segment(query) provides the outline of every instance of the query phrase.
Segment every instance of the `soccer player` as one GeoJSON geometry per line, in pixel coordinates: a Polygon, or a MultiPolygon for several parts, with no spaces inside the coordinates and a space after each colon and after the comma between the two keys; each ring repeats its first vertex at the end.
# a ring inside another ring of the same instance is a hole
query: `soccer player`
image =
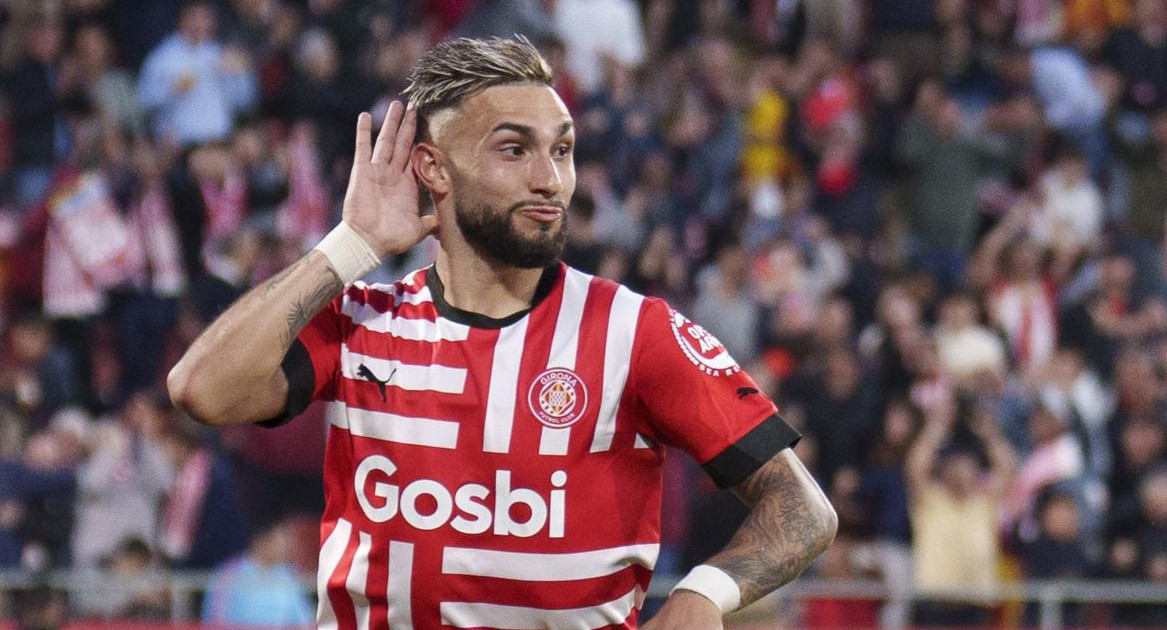
{"type": "Polygon", "coordinates": [[[412,72],[408,108],[394,101],[373,144],[369,115],[358,117],[355,159],[339,226],[301,260],[241,298],[197,340],[168,377],[175,404],[206,424],[285,421],[314,400],[327,401],[330,423],[325,468],[326,497],[318,575],[320,627],[349,629],[528,628],[635,628],[658,550],[663,446],[675,445],[696,458],[719,485],[732,489],[750,508],[750,516],[727,547],[684,578],[645,630],[720,629],[722,616],[795,578],[833,539],[837,518],[823,494],[789,448],[799,437],[716,339],[662,302],[560,264],[574,185],[572,118],[551,86],[552,72],[537,50],[521,39],[448,41],[431,49],[412,72]],[[404,252],[432,233],[442,244],[436,263],[388,286],[356,283],[385,257],[404,252]],[[419,215],[420,188],[434,201],[436,215],[419,215]]]}

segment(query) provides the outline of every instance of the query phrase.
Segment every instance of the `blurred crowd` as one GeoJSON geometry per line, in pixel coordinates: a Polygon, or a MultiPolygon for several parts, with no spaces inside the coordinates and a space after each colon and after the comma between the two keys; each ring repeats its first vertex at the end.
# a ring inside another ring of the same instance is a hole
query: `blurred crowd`
{"type": "MultiPolygon", "coordinates": [[[[290,565],[311,569],[323,439],[319,410],[279,430],[245,428],[209,433],[175,414],[161,390],[165,371],[206,324],[249,287],[296,259],[338,220],[358,112],[382,114],[426,46],[451,36],[528,35],[556,68],[556,88],[576,119],[578,188],[571,212],[566,262],[671,302],[718,337],[805,435],[797,449],[840,511],[841,535],[813,571],[826,578],[881,578],[894,596],[915,589],[966,594],[958,604],[812,600],[798,612],[798,624],[817,628],[1036,622],[1033,609],[989,607],[981,597],[1003,580],[1101,578],[1167,583],[1167,0],[68,0],[0,0],[0,565],[0,569],[73,567],[131,577],[162,567],[219,569],[203,611],[215,621],[304,623],[290,565]],[[284,590],[269,607],[243,594],[257,583],[284,590]]],[[[745,511],[680,455],[668,459],[662,571],[681,571],[723,545],[745,511]]],[[[122,618],[166,618],[167,594],[140,587],[70,600],[75,614],[122,618]]],[[[1167,605],[1065,606],[1068,625],[1167,625],[1167,605]]],[[[429,241],[373,273],[385,282],[433,259],[429,241]]]]}

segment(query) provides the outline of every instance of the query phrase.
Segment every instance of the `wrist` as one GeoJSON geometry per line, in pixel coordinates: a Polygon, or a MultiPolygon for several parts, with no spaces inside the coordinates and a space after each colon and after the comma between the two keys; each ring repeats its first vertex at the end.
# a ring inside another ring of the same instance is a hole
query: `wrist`
{"type": "Polygon", "coordinates": [[[708,565],[697,565],[670,591],[670,596],[679,591],[690,592],[701,596],[713,603],[724,615],[739,608],[741,604],[741,591],[735,580],[719,568],[708,565]]]}
{"type": "Polygon", "coordinates": [[[313,248],[325,256],[330,267],[346,287],[363,277],[381,264],[381,258],[365,239],[351,226],[343,220],[313,248]]]}

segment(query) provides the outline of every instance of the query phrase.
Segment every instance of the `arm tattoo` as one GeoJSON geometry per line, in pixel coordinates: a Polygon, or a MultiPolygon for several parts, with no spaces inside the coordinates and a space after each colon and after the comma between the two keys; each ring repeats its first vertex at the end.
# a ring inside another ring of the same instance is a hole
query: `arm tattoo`
{"type": "MultiPolygon", "coordinates": [[[[287,328],[284,332],[283,340],[286,345],[290,345],[302,328],[338,294],[344,290],[344,286],[336,274],[331,268],[326,266],[320,274],[315,288],[295,300],[286,314],[287,328]]],[[[269,283],[265,290],[265,295],[283,281],[284,274],[280,274],[269,283]]],[[[287,270],[290,271],[302,263],[298,263],[287,270]]],[[[306,255],[300,262],[308,260],[306,255]]]]}
{"type": "Polygon", "coordinates": [[[265,299],[274,293],[294,272],[308,263],[309,255],[304,256],[269,280],[264,286],[261,297],[265,299]]]}
{"type": "Polygon", "coordinates": [[[743,605],[750,603],[797,577],[832,541],[835,527],[835,516],[807,474],[795,471],[796,460],[780,453],[733,490],[751,509],[747,519],[726,548],[706,563],[721,569],[735,579],[741,590],[743,605]]]}

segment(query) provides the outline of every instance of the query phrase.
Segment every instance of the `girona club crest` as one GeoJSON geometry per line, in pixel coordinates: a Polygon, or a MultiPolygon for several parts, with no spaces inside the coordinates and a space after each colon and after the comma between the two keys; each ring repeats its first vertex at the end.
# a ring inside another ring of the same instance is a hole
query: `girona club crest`
{"type": "Polygon", "coordinates": [[[528,401],[531,411],[542,424],[550,428],[563,428],[572,425],[582,417],[587,409],[588,395],[586,387],[578,375],[570,370],[559,368],[554,368],[545,371],[536,378],[529,389],[528,401]]]}

